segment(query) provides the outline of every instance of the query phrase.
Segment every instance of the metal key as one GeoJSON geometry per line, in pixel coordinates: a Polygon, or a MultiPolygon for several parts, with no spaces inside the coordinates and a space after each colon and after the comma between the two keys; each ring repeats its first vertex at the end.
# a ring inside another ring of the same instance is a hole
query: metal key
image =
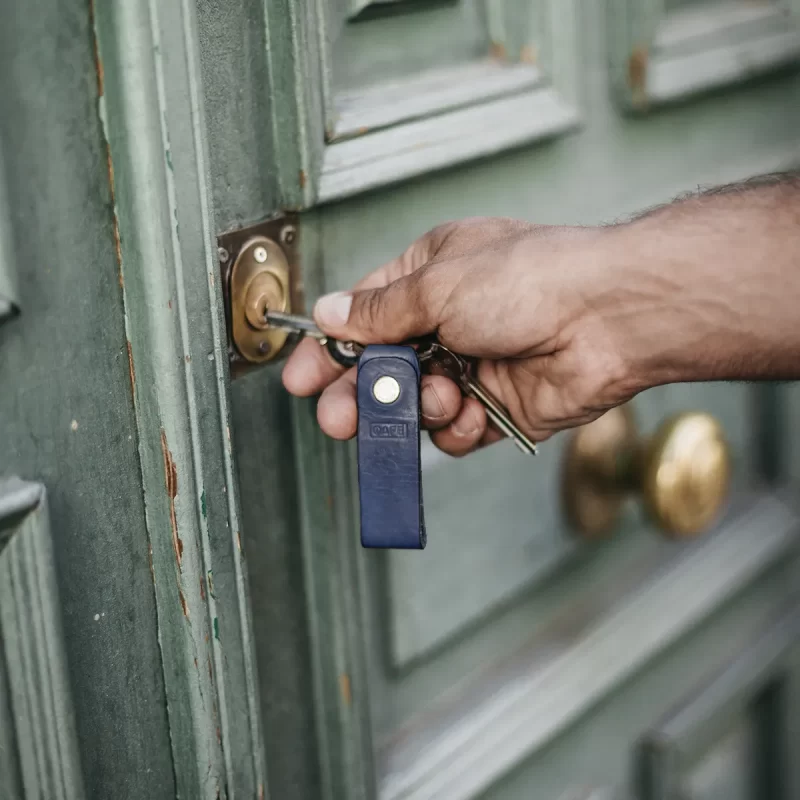
{"type": "Polygon", "coordinates": [[[429,341],[419,349],[418,354],[421,364],[432,374],[443,374],[456,382],[461,388],[464,394],[477,400],[483,405],[489,418],[501,432],[513,440],[522,452],[533,455],[537,454],[537,446],[513,421],[507,411],[498,400],[473,377],[471,362],[437,342],[429,341]]]}
{"type": "MultiPolygon", "coordinates": [[[[418,346],[417,353],[422,367],[432,374],[442,374],[456,382],[466,395],[479,401],[485,408],[488,417],[505,435],[512,439],[520,450],[527,454],[537,454],[536,444],[518,428],[506,410],[472,375],[472,367],[468,360],[455,353],[431,337],[415,341],[418,346]]],[[[326,347],[336,361],[344,366],[354,366],[364,349],[363,345],[353,342],[346,342],[329,337],[320,330],[311,318],[300,315],[267,311],[266,318],[269,325],[314,338],[326,347]]]]}
{"type": "Polygon", "coordinates": [[[320,345],[325,346],[333,358],[340,364],[347,367],[355,366],[364,348],[361,344],[353,342],[345,342],[328,336],[322,331],[318,327],[311,318],[302,315],[268,311],[266,313],[266,320],[269,325],[289,332],[311,337],[319,341],[320,345]]]}

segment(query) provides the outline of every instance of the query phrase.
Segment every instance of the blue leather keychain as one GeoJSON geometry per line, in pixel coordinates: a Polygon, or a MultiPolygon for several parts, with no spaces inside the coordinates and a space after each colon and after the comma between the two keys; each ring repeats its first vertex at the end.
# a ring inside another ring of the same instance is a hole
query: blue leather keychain
{"type": "Polygon", "coordinates": [[[358,429],[357,437],[362,546],[366,548],[424,549],[426,544],[421,481],[420,450],[420,367],[416,351],[412,347],[389,345],[372,345],[365,348],[358,361],[357,381],[358,429]]]}

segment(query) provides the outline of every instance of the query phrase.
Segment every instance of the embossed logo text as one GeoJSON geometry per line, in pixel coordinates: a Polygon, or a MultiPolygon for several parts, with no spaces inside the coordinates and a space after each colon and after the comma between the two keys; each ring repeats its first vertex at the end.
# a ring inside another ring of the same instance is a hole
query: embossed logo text
{"type": "Polygon", "coordinates": [[[406,423],[370,423],[370,437],[381,439],[399,439],[406,438],[408,434],[406,423]]]}

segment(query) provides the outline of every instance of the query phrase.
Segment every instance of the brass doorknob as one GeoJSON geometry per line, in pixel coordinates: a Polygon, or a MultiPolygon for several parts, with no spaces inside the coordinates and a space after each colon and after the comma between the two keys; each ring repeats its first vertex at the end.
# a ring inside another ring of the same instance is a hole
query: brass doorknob
{"type": "Polygon", "coordinates": [[[640,437],[632,411],[628,406],[622,406],[611,410],[595,421],[574,432],[567,449],[563,479],[565,509],[572,523],[584,538],[599,538],[611,532],[627,496],[639,492],[650,516],[662,532],[673,537],[690,537],[705,531],[720,512],[728,492],[731,470],[730,451],[720,424],[711,415],[701,412],[682,412],[664,420],[653,436],[647,439],[640,437]]]}

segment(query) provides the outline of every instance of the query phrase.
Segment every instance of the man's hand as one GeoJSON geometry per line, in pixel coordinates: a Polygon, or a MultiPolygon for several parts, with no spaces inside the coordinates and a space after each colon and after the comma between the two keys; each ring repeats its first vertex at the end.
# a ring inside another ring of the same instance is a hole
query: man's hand
{"type": "MultiPolygon", "coordinates": [[[[507,408],[519,427],[537,442],[560,430],[586,423],[650,386],[681,381],[798,379],[800,368],[800,177],[789,174],[768,177],[691,196],[622,224],[596,228],[543,227],[506,219],[476,219],[447,224],[418,239],[403,255],[365,278],[352,292],[322,297],[313,311],[318,326],[333,337],[365,343],[395,343],[434,332],[453,351],[480,359],[478,378],[507,408]]],[[[356,433],[355,370],[343,372],[317,343],[304,341],[286,364],[283,381],[289,391],[302,397],[322,392],[318,407],[319,425],[332,437],[346,439],[356,433]]],[[[423,421],[437,447],[459,456],[499,438],[477,400],[463,399],[456,385],[443,377],[424,377],[421,397],[423,421]]]]}
{"type": "MultiPolygon", "coordinates": [[[[507,408],[518,425],[537,442],[561,429],[588,422],[610,407],[628,399],[634,390],[616,331],[597,299],[613,291],[614,275],[602,271],[592,253],[603,230],[541,227],[507,219],[476,219],[443,225],[419,239],[400,257],[368,276],[350,292],[321,298],[313,313],[320,328],[337,338],[368,343],[392,343],[435,332],[442,343],[458,353],[480,357],[478,378],[507,408]]],[[[282,377],[288,390],[303,397],[323,390],[317,417],[324,431],[334,438],[351,438],[356,432],[355,370],[343,372],[315,342],[303,342],[287,363],[282,377]]],[[[424,376],[421,395],[423,421],[436,445],[452,455],[462,455],[501,436],[488,422],[481,403],[462,396],[456,385],[445,377],[424,376]]]]}

